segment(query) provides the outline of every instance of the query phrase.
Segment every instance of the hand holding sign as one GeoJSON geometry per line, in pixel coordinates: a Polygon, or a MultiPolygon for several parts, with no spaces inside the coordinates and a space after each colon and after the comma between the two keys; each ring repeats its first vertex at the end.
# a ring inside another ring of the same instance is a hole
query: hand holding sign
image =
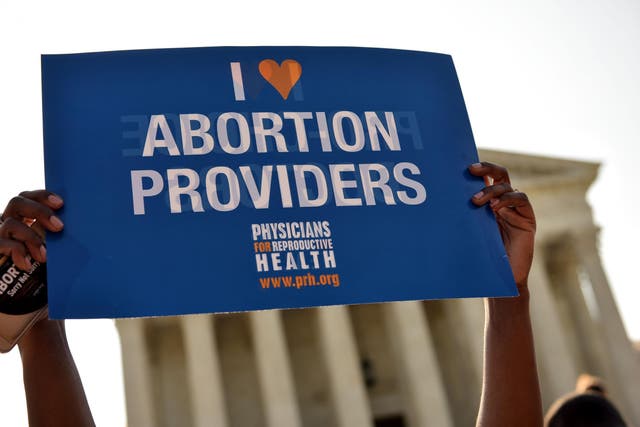
{"type": "Polygon", "coordinates": [[[55,233],[62,230],[63,224],[53,211],[62,208],[63,202],[59,196],[45,190],[38,190],[34,191],[26,191],[11,199],[0,218],[0,254],[11,256],[14,263],[23,270],[31,269],[31,262],[27,257],[28,253],[34,259],[40,262],[46,262],[46,251],[43,238],[27,224],[35,220],[44,228],[55,233]]]}
{"type": "Polygon", "coordinates": [[[472,175],[483,177],[487,186],[473,196],[471,201],[478,206],[489,205],[494,212],[520,294],[517,298],[491,298],[486,301],[484,363],[481,401],[476,426],[510,427],[516,425],[526,427],[537,427],[542,425],[542,408],[529,307],[529,294],[527,279],[532,263],[536,222],[532,206],[525,193],[512,189],[507,169],[489,162],[473,163],[468,169],[472,175]]]}
{"type": "Polygon", "coordinates": [[[487,162],[473,164],[469,168],[470,173],[476,176],[482,176],[489,185],[473,196],[472,202],[480,207],[488,202],[495,215],[516,283],[520,290],[526,287],[528,275],[532,264],[534,247],[534,239],[536,228],[536,222],[534,212],[526,194],[519,192],[511,187],[508,171],[503,167],[487,162]]]}
{"type": "Polygon", "coordinates": [[[44,261],[46,263],[47,255],[44,243],[44,230],[60,231],[64,225],[53,212],[64,204],[59,197],[47,191],[40,190],[21,193],[10,201],[0,218],[0,353],[10,350],[25,332],[46,312],[47,296],[44,261]]]}

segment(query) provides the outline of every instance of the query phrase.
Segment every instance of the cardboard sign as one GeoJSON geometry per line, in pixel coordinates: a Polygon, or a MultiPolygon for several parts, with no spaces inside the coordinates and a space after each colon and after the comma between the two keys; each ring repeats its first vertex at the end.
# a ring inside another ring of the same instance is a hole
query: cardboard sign
{"type": "Polygon", "coordinates": [[[517,293],[492,212],[474,207],[469,200],[484,184],[465,170],[478,159],[467,114],[451,56],[431,53],[365,48],[238,47],[132,51],[42,56],[46,187],[65,198],[63,233],[48,236],[50,314],[57,318],[83,318],[169,315],[421,299],[513,295],[517,293]]]}

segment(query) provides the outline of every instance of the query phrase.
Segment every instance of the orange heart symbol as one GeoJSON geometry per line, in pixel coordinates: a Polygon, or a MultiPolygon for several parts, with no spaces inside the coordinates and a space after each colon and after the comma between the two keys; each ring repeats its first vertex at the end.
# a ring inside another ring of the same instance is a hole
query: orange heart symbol
{"type": "Polygon", "coordinates": [[[283,61],[280,65],[275,61],[271,59],[265,59],[259,63],[259,71],[263,78],[275,88],[285,100],[288,98],[291,90],[300,78],[302,72],[302,68],[299,62],[289,59],[283,61]]]}

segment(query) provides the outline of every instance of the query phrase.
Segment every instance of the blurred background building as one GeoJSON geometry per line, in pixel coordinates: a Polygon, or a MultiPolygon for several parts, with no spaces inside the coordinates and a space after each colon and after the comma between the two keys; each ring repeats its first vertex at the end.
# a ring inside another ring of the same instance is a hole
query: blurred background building
{"type": "MultiPolygon", "coordinates": [[[[130,427],[209,426],[231,427],[410,426],[474,426],[481,391],[484,309],[481,299],[461,299],[315,308],[309,309],[142,319],[117,320],[122,346],[128,418],[130,427]]],[[[534,203],[538,224],[536,252],[529,283],[532,296],[531,309],[544,406],[573,389],[579,373],[586,372],[603,377],[612,399],[631,424],[640,425],[640,407],[634,404],[640,395],[640,357],[629,341],[599,257],[598,231],[585,195],[598,173],[598,164],[484,150],[480,157],[509,167],[515,187],[526,192],[534,203]]]]}

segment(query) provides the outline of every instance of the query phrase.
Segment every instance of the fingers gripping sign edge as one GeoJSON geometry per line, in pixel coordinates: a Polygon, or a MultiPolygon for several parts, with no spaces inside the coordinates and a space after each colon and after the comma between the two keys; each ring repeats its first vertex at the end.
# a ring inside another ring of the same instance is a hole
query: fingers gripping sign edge
{"type": "Polygon", "coordinates": [[[56,194],[47,190],[35,190],[31,191],[24,191],[19,194],[19,196],[30,199],[35,201],[46,205],[53,209],[58,209],[62,207],[64,203],[62,198],[56,194]]]}
{"type": "Polygon", "coordinates": [[[492,182],[490,184],[506,183],[510,184],[511,183],[508,171],[505,167],[488,162],[484,161],[470,165],[468,169],[471,174],[475,176],[490,178],[492,182]]]}
{"type": "Polygon", "coordinates": [[[0,218],[1,220],[5,220],[9,217],[22,221],[30,221],[34,219],[44,226],[45,229],[56,232],[61,230],[65,226],[62,222],[55,214],[53,210],[61,208],[63,204],[62,199],[53,193],[43,190],[37,190],[30,192],[22,192],[21,195],[14,197],[10,200],[0,218]]]}
{"type": "Polygon", "coordinates": [[[496,183],[496,184],[487,186],[473,196],[472,202],[478,206],[481,206],[491,201],[492,208],[494,202],[498,200],[504,195],[510,193],[514,191],[510,184],[506,182],[496,183]]]}
{"type": "Polygon", "coordinates": [[[19,242],[26,246],[27,250],[35,260],[42,262],[46,262],[46,251],[43,238],[44,234],[39,234],[35,228],[35,223],[32,228],[23,222],[10,217],[0,226],[0,238],[19,242]]]}
{"type": "Polygon", "coordinates": [[[23,270],[30,270],[32,266],[31,260],[46,262],[46,248],[44,244],[44,234],[45,230],[56,232],[62,230],[65,224],[54,214],[54,210],[60,209],[65,202],[56,194],[46,190],[23,191],[11,199],[0,216],[0,254],[9,257],[17,267],[23,270]]]}

